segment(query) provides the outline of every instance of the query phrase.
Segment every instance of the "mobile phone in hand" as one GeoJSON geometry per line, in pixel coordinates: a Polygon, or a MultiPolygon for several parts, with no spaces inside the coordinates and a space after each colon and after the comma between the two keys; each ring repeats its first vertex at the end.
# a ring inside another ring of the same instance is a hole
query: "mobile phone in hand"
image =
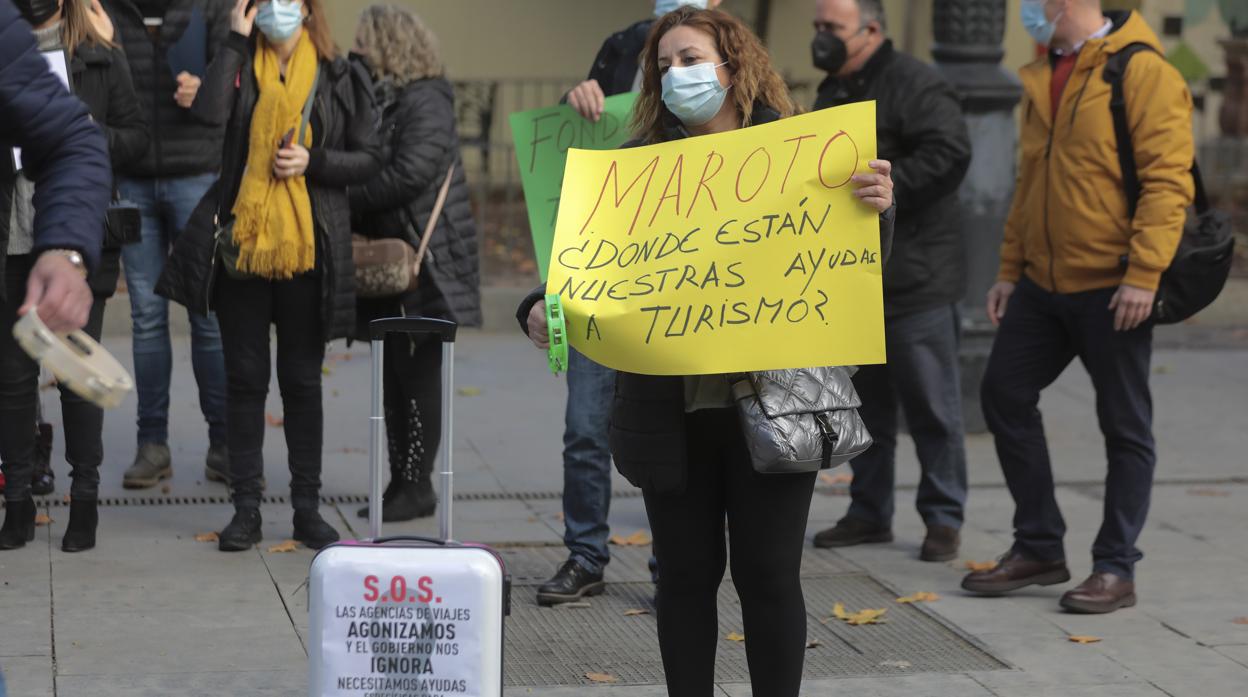
{"type": "Polygon", "coordinates": [[[295,129],[291,128],[283,137],[279,142],[279,150],[287,149],[292,145],[295,134],[295,129]]]}

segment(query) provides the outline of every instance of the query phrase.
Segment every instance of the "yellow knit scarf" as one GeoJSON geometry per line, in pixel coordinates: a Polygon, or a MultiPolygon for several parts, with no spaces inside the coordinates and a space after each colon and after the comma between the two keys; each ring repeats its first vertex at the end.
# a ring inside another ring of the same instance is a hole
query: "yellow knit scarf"
{"type": "MultiPolygon", "coordinates": [[[[286,279],[315,268],[315,235],[311,204],[304,175],[278,180],[273,173],[274,159],[282,138],[293,128],[298,138],[302,110],[311,91],[318,64],[318,55],[311,39],[304,31],[289,61],[283,83],[278,54],[264,39],[259,40],[253,64],[259,92],[250,127],[248,160],[234,208],[233,238],[239,249],[237,269],[263,278],[286,279]]],[[[313,141],[310,123],[302,144],[308,148],[313,141]]]]}

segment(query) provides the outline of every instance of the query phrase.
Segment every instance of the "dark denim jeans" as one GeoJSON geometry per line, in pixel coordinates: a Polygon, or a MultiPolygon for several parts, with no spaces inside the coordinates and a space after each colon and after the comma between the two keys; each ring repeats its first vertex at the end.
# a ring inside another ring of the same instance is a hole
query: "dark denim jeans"
{"type": "MultiPolygon", "coordinates": [[[[138,443],[166,443],[168,439],[168,419],[172,365],[168,301],[155,293],[154,289],[177,237],[216,176],[208,174],[178,178],[156,179],[121,178],[118,186],[123,197],[137,203],[142,211],[142,241],[123,248],[123,262],[133,321],[133,351],[138,408],[138,443]]],[[[225,371],[219,330],[216,318],[189,313],[192,338],[192,368],[198,385],[200,406],[209,427],[210,442],[218,444],[226,441],[225,371]]]]}
{"type": "Polygon", "coordinates": [[[1103,521],[1092,548],[1095,570],[1133,579],[1134,565],[1144,556],[1135,546],[1148,514],[1155,463],[1151,396],[1149,386],[1152,339],[1152,322],[1127,332],[1113,331],[1113,312],[1107,308],[1116,288],[1069,294],[1053,294],[1024,278],[1010,298],[990,356],[981,391],[984,412],[1016,510],[1014,518],[1015,549],[1040,560],[1065,559],[1063,540],[1066,527],[1055,497],[1053,472],[1038,404],[1041,391],[1055,380],[1077,356],[1091,377],[1096,394],[1096,413],[1105,440],[1108,463],[1103,521]]]}
{"type": "Polygon", "coordinates": [[[967,491],[967,468],[963,430],[958,355],[958,316],[955,307],[947,306],[888,319],[886,326],[888,364],[863,366],[853,379],[862,402],[859,412],[874,440],[874,446],[852,462],[851,503],[848,516],[889,528],[894,514],[895,460],[899,404],[905,415],[908,430],[914,441],[921,471],[915,507],[926,524],[961,528],[967,491]]]}
{"type": "Polygon", "coordinates": [[[315,509],[319,504],[323,435],[322,368],[325,352],[322,330],[320,281],[315,274],[306,274],[287,281],[235,280],[222,274],[215,289],[224,343],[228,382],[230,474],[233,499],[236,508],[257,508],[261,502],[264,469],[262,451],[266,426],[265,406],[273,361],[270,345],[271,327],[275,327],[277,377],[283,405],[284,427],[291,478],[291,498],[294,509],[315,509]]]}
{"type": "Polygon", "coordinates": [[[565,520],[565,542],[571,558],[591,572],[601,572],[609,561],[608,539],[609,535],[608,518],[612,486],[608,428],[616,375],[615,371],[595,363],[571,348],[567,376],[568,389],[564,441],[564,476],[563,509],[565,520]]]}

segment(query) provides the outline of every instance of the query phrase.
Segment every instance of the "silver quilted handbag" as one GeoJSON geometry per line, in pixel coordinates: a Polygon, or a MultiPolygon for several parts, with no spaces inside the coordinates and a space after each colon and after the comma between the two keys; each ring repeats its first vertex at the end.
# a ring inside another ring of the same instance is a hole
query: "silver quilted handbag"
{"type": "Polygon", "coordinates": [[[856,410],[862,404],[851,380],[851,370],[845,367],[816,367],[809,368],[755,372],[729,378],[754,469],[763,474],[812,472],[842,464],[864,452],[874,442],[856,410]]]}

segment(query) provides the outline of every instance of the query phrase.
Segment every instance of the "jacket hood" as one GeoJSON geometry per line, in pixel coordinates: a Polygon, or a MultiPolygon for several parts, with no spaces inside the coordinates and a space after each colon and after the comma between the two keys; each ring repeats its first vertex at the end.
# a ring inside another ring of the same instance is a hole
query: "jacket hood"
{"type": "Polygon", "coordinates": [[[1106,37],[1087,42],[1085,49],[1103,44],[1105,52],[1111,54],[1119,52],[1131,44],[1136,43],[1146,44],[1156,51],[1164,55],[1165,51],[1157,35],[1136,11],[1106,11],[1105,15],[1113,24],[1113,29],[1106,37]]]}

